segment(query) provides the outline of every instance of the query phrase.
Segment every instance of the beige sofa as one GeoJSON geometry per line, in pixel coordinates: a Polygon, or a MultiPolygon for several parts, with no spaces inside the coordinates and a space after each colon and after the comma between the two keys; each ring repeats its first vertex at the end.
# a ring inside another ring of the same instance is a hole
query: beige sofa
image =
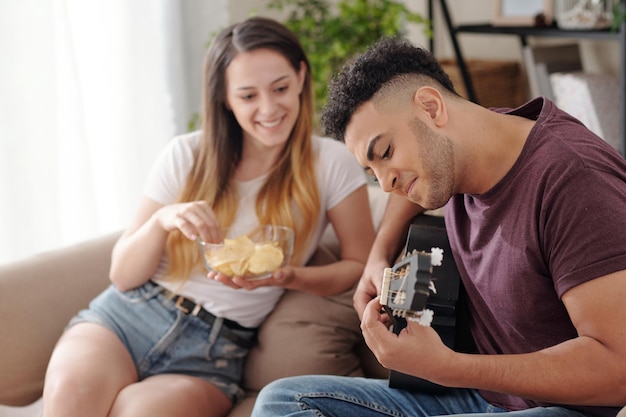
{"type": "MultiPolygon", "coordinates": [[[[41,393],[46,365],[55,343],[71,316],[108,285],[108,273],[111,249],[119,234],[114,233],[75,245],[44,253],[5,265],[0,265],[0,381],[0,417],[41,417],[41,393]]],[[[245,371],[244,383],[248,396],[230,412],[229,417],[249,417],[257,391],[265,384],[283,376],[307,374],[331,374],[387,378],[387,371],[379,365],[362,340],[358,318],[352,307],[351,292],[332,297],[318,297],[295,291],[288,291],[260,329],[258,344],[251,352],[245,371]]],[[[322,263],[332,261],[339,248],[331,228],[325,235],[312,263],[322,263]]],[[[386,195],[371,187],[370,198],[375,224],[379,222],[386,204],[386,195]]],[[[618,416],[626,417],[626,408],[618,416]]]]}
{"type": "MultiPolygon", "coordinates": [[[[5,265],[0,266],[0,381],[0,417],[33,417],[41,415],[41,395],[46,365],[54,345],[71,316],[87,305],[92,298],[109,285],[108,276],[111,249],[120,233],[115,233],[75,245],[44,253],[5,265]]],[[[248,396],[232,410],[229,417],[249,416],[257,391],[264,385],[283,376],[310,374],[362,375],[386,378],[387,373],[377,362],[362,340],[358,318],[352,306],[351,292],[332,297],[319,297],[296,291],[288,291],[260,329],[257,346],[253,348],[246,366],[244,381],[248,396]]],[[[331,227],[324,235],[320,246],[312,262],[317,264],[329,262],[338,254],[338,244],[331,227]]],[[[370,198],[375,224],[379,222],[388,198],[379,188],[370,187],[370,198]]]]}

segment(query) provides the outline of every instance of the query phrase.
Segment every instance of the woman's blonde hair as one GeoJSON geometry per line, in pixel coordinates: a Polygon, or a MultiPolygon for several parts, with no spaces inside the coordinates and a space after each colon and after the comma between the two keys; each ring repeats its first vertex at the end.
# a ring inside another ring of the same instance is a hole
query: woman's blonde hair
{"type": "MultiPolygon", "coordinates": [[[[295,232],[293,264],[302,258],[304,249],[312,235],[320,209],[320,200],[315,171],[315,164],[311,141],[314,108],[310,65],[297,37],[283,25],[269,18],[253,17],[240,23],[232,25],[219,33],[211,43],[205,59],[203,89],[202,139],[195,156],[193,165],[178,201],[183,202],[205,200],[212,207],[222,224],[227,227],[233,222],[238,203],[236,190],[231,179],[241,159],[243,142],[243,131],[230,110],[226,107],[226,69],[237,54],[263,48],[278,52],[286,58],[296,72],[300,71],[302,63],[306,64],[306,73],[300,98],[300,112],[289,138],[280,156],[259,192],[255,208],[260,223],[290,226],[295,232]]],[[[178,279],[186,279],[193,269],[201,268],[199,249],[177,230],[170,233],[166,248],[169,260],[168,276],[178,279]]]]}

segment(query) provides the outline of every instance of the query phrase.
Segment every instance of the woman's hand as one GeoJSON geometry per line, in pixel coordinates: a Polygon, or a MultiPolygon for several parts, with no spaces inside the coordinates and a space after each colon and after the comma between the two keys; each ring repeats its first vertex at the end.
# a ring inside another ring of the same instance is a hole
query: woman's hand
{"type": "Polygon", "coordinates": [[[113,250],[110,271],[110,279],[121,291],[133,288],[144,283],[153,276],[159,265],[170,231],[180,230],[186,238],[194,240],[199,237],[204,240],[216,242],[221,240],[222,234],[222,228],[214,212],[205,201],[201,201],[173,204],[165,206],[143,195],[136,213],[127,228],[117,242],[113,250]]]}
{"type": "Polygon", "coordinates": [[[163,229],[168,232],[178,229],[190,240],[196,240],[198,237],[204,241],[209,242],[220,242],[223,237],[223,232],[222,227],[213,211],[206,201],[196,201],[192,202],[180,203],[165,206],[158,210],[154,215],[156,219],[163,229]]]}
{"type": "Polygon", "coordinates": [[[213,279],[233,288],[251,290],[265,286],[274,286],[285,287],[295,279],[295,268],[291,266],[286,266],[273,272],[273,273],[270,277],[262,279],[251,280],[238,276],[230,277],[221,273],[217,273],[214,271],[210,271],[207,275],[208,279],[213,279]]]}

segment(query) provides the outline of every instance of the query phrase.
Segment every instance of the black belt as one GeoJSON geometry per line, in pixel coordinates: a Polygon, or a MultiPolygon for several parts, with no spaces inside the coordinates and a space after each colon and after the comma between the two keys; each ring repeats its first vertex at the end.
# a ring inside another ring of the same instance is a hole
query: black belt
{"type": "MultiPolygon", "coordinates": [[[[192,300],[181,295],[179,295],[161,286],[163,295],[169,300],[173,301],[176,308],[185,314],[197,317],[208,324],[213,325],[217,317],[192,300]]],[[[236,343],[242,346],[247,347],[251,346],[254,342],[254,338],[248,341],[243,339],[238,335],[232,333],[228,330],[232,330],[250,332],[256,335],[257,329],[255,328],[244,327],[235,321],[229,319],[223,318],[223,322],[224,336],[236,343]]]]}

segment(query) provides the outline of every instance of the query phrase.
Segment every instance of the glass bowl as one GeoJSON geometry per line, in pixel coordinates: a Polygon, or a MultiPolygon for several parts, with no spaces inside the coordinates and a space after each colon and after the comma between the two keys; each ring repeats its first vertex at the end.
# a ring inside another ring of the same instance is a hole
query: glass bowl
{"type": "Polygon", "coordinates": [[[240,276],[250,280],[255,280],[267,278],[277,269],[285,265],[290,261],[293,251],[294,232],[290,227],[267,225],[265,226],[237,227],[226,230],[224,241],[220,243],[210,243],[199,240],[198,244],[205,267],[210,271],[220,272],[228,276],[240,276]]]}

